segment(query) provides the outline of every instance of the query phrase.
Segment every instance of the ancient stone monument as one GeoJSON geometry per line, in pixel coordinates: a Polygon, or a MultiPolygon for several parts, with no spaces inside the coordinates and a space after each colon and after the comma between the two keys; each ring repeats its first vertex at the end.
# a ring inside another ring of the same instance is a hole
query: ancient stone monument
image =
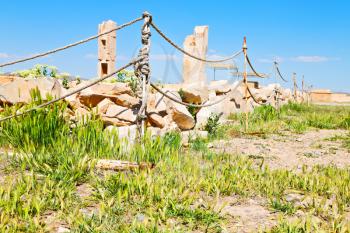
{"type": "MultiPolygon", "coordinates": [[[[109,33],[98,38],[98,77],[100,78],[114,71],[115,71],[116,46],[116,32],[114,31],[110,33],[109,33]]],[[[111,30],[116,27],[116,23],[113,21],[109,20],[101,23],[98,28],[98,33],[100,34],[111,30]]]]}
{"type": "MultiPolygon", "coordinates": [[[[187,84],[206,85],[207,79],[206,80],[205,62],[199,61],[184,54],[183,63],[183,83],[187,84]]],[[[206,58],[207,49],[208,45],[208,26],[196,26],[194,30],[194,34],[186,37],[184,43],[184,47],[185,51],[189,52],[189,53],[201,58],[206,58]]]]}

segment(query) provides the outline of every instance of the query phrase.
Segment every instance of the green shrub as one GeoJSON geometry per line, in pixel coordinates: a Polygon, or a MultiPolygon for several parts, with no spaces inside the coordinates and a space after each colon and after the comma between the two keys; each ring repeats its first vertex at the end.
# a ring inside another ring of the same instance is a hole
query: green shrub
{"type": "Polygon", "coordinates": [[[205,130],[208,131],[208,135],[212,137],[216,137],[214,136],[216,135],[220,125],[219,121],[221,116],[220,114],[211,113],[211,115],[209,117],[205,126],[205,130]]]}

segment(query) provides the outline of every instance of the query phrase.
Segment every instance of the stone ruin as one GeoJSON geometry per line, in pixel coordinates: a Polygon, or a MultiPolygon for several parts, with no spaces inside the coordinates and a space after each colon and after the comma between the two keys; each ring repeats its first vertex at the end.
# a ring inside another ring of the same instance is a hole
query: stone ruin
{"type": "MultiPolygon", "coordinates": [[[[207,84],[206,75],[206,65],[204,62],[196,60],[184,54],[183,61],[183,83],[186,84],[200,85],[202,86],[207,84]]],[[[198,57],[205,59],[206,57],[208,45],[208,26],[196,26],[194,30],[194,34],[186,37],[183,46],[184,50],[198,57]]]]}
{"type": "MultiPolygon", "coordinates": [[[[109,33],[98,38],[98,65],[97,69],[98,73],[98,77],[100,78],[106,75],[115,71],[116,49],[116,31],[112,31],[114,32],[109,33]]],[[[116,28],[116,23],[110,20],[103,22],[98,26],[98,34],[101,34],[116,28]]]]}
{"type": "MultiPolygon", "coordinates": [[[[222,115],[222,121],[232,113],[251,111],[258,105],[249,97],[246,105],[243,85],[239,86],[235,92],[229,92],[239,84],[231,83],[227,80],[207,82],[205,72],[205,63],[198,61],[185,55],[183,59],[183,83],[174,85],[162,84],[162,90],[180,101],[197,104],[211,103],[221,99],[226,95],[230,95],[224,101],[211,106],[189,111],[189,108],[168,99],[159,93],[153,92],[149,93],[147,108],[147,129],[154,135],[162,135],[172,130],[178,130],[188,139],[189,134],[205,136],[204,127],[209,117],[213,113],[222,115]]],[[[141,101],[127,83],[109,83],[103,82],[97,84],[69,97],[65,98],[68,107],[64,115],[67,120],[73,123],[84,121],[92,116],[92,112],[99,115],[104,123],[106,130],[118,129],[120,137],[128,137],[131,141],[135,138],[137,130],[136,124],[137,112],[141,101]]],[[[24,104],[31,102],[30,91],[37,86],[44,100],[49,93],[54,97],[60,97],[91,82],[83,79],[80,84],[72,80],[69,84],[69,89],[64,88],[61,80],[46,78],[32,79],[10,76],[0,76],[0,113],[5,105],[24,104]]],[[[116,44],[116,33],[111,33],[100,38],[98,42],[98,75],[103,76],[115,70],[116,44]]],[[[294,98],[291,90],[282,88],[277,84],[271,84],[267,86],[259,86],[255,83],[251,83],[251,89],[254,95],[260,101],[274,106],[283,104],[294,98]],[[277,89],[279,94],[275,94],[277,89]]],[[[205,58],[208,44],[208,26],[200,26],[195,28],[194,34],[185,38],[184,48],[197,56],[205,58]]],[[[117,26],[110,20],[99,25],[99,33],[105,32],[117,26]]]]}

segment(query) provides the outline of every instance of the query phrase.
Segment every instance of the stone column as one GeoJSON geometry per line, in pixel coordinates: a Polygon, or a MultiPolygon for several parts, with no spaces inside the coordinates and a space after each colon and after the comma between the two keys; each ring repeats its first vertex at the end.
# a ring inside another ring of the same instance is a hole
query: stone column
{"type": "MultiPolygon", "coordinates": [[[[114,71],[115,71],[116,48],[116,31],[109,33],[98,38],[98,77],[100,78],[114,71]]],[[[98,27],[98,33],[100,34],[111,30],[117,26],[115,22],[110,20],[101,23],[98,27]]]]}
{"type": "MultiPolygon", "coordinates": [[[[207,81],[206,76],[206,69],[205,71],[206,66],[205,62],[199,61],[184,54],[183,61],[183,81],[185,84],[202,85],[206,85],[207,81]]],[[[184,42],[184,50],[198,57],[205,59],[207,51],[208,43],[208,26],[196,26],[194,30],[194,34],[187,36],[184,42]]]]}

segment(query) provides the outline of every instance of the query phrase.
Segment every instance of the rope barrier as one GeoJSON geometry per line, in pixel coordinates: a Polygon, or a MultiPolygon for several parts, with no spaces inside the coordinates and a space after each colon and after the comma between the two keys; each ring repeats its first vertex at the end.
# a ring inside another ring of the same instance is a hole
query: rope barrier
{"type": "Polygon", "coordinates": [[[277,65],[279,64],[276,62],[274,62],[274,65],[278,75],[280,78],[281,79],[285,82],[289,82],[285,79],[284,79],[277,65]]]}
{"type": "Polygon", "coordinates": [[[152,88],[153,88],[161,94],[171,100],[179,104],[190,107],[194,107],[199,108],[212,106],[217,104],[223,101],[229,97],[228,93],[235,91],[242,83],[242,81],[240,81],[235,87],[226,93],[225,97],[222,98],[216,101],[211,103],[198,105],[196,104],[186,103],[175,98],[169,95],[160,89],[155,85],[152,83],[150,84],[152,88]]]}
{"type": "Polygon", "coordinates": [[[248,91],[254,102],[260,105],[267,105],[263,103],[262,103],[257,100],[248,86],[248,84],[246,87],[248,91]]]}
{"type": "MultiPolygon", "coordinates": [[[[246,49],[245,45],[242,49],[228,57],[216,60],[209,60],[198,57],[186,51],[176,44],[161,31],[152,21],[152,17],[148,12],[144,12],[142,16],[108,31],[71,44],[29,57],[22,59],[2,64],[0,64],[0,68],[11,65],[39,58],[85,43],[110,33],[131,25],[139,21],[144,20],[141,31],[142,35],[141,39],[142,43],[142,48],[140,49],[138,57],[122,67],[115,71],[80,88],[60,97],[19,113],[2,118],[0,122],[16,117],[21,116],[28,113],[50,105],[66,98],[98,83],[110,77],[132,65],[134,65],[135,75],[142,84],[142,103],[138,112],[137,117],[140,128],[140,134],[143,135],[144,120],[146,119],[147,96],[149,85],[161,94],[171,100],[179,104],[190,107],[198,107],[196,108],[209,107],[215,105],[223,101],[229,97],[229,93],[234,91],[244,82],[242,81],[238,82],[236,86],[227,92],[224,97],[211,103],[197,104],[186,103],[175,98],[169,95],[150,82],[150,66],[149,62],[150,40],[151,33],[150,30],[150,26],[154,28],[160,36],[175,48],[184,54],[192,58],[203,62],[214,63],[224,62],[232,59],[243,53],[247,63],[256,76],[262,78],[268,78],[258,73],[257,73],[251,63],[245,50],[246,49]]],[[[267,105],[257,100],[248,86],[246,82],[246,90],[250,95],[255,103],[262,105],[267,105]]],[[[280,77],[283,81],[287,82],[282,76],[275,62],[275,67],[280,77]]],[[[246,99],[249,99],[246,94],[246,99]]]]}
{"type": "Polygon", "coordinates": [[[75,46],[85,43],[98,38],[102,36],[121,29],[125,27],[129,26],[143,19],[142,17],[139,17],[127,23],[121,25],[115,28],[108,31],[88,38],[71,44],[58,48],[39,54],[35,55],[34,56],[18,60],[2,64],[0,64],[0,68],[7,66],[13,65],[19,63],[20,63],[49,55],[75,46]]]}
{"type": "Polygon", "coordinates": [[[228,57],[222,59],[216,60],[209,60],[198,57],[191,54],[183,49],[179,46],[177,45],[160,30],[152,21],[150,24],[156,31],[157,31],[159,35],[175,48],[181,52],[185,54],[190,57],[203,62],[213,63],[217,63],[227,61],[232,59],[242,53],[242,49],[237,52],[228,57]]]}
{"type": "Polygon", "coordinates": [[[249,59],[248,55],[246,55],[247,62],[249,66],[253,72],[257,77],[264,78],[268,78],[265,76],[263,76],[256,72],[256,71],[253,67],[249,59]]]}
{"type": "Polygon", "coordinates": [[[90,83],[71,92],[67,94],[55,99],[42,104],[35,107],[27,110],[23,112],[8,116],[0,119],[0,122],[2,122],[10,119],[16,117],[21,116],[23,115],[39,109],[47,106],[57,102],[66,98],[81,91],[94,85],[112,76],[134,64],[143,58],[141,57],[138,58],[123,66],[117,70],[105,76],[90,83]]]}

